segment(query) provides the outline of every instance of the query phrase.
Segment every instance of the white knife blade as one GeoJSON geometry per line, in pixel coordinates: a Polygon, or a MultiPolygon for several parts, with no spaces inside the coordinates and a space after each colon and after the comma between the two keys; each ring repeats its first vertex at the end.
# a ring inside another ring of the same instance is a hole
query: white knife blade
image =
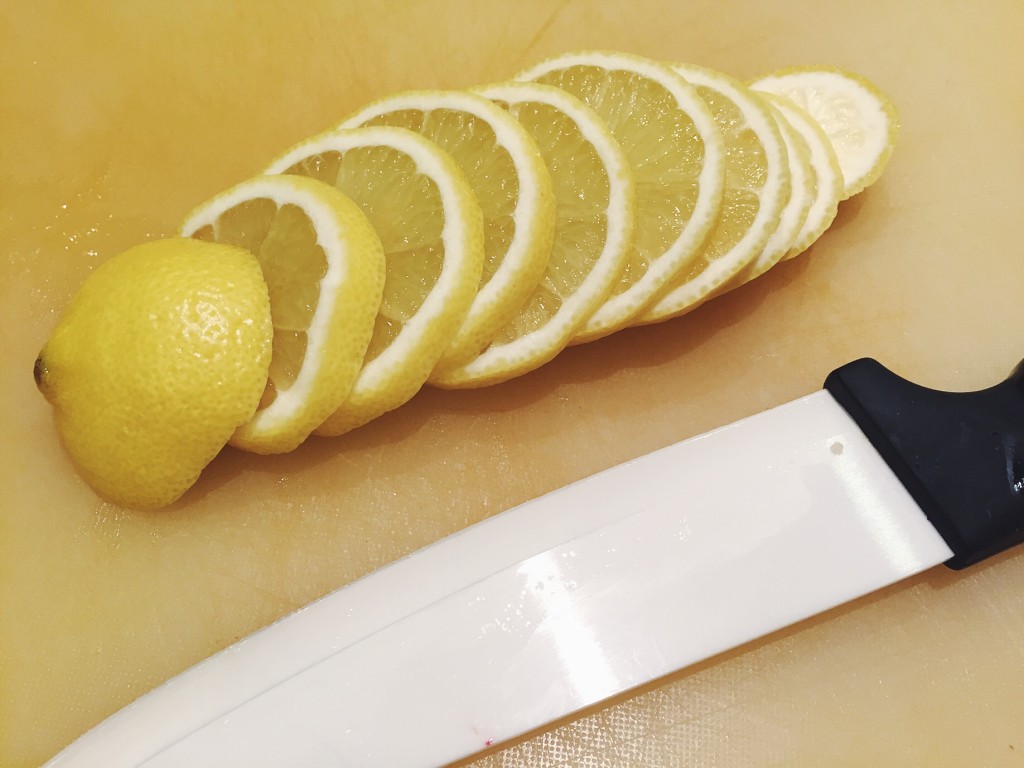
{"type": "Polygon", "coordinates": [[[941,563],[964,565],[1024,540],[1024,516],[1019,505],[1024,462],[1017,462],[1016,437],[1024,435],[1020,375],[986,392],[953,395],[925,390],[895,377],[872,361],[857,361],[831,375],[826,390],[615,467],[472,526],[333,593],[225,650],[150,692],[80,738],[47,765],[62,768],[405,766],[442,766],[941,563]],[[956,466],[968,477],[956,487],[956,466]]]}

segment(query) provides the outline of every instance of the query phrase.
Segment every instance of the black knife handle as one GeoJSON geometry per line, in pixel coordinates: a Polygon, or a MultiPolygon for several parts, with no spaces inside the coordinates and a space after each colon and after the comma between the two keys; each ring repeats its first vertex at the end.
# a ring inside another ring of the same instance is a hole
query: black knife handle
{"type": "Polygon", "coordinates": [[[1005,382],[978,392],[952,393],[929,389],[904,380],[872,359],[860,359],[831,372],[824,386],[857,423],[955,554],[945,564],[956,571],[1024,541],[1024,362],[1020,363],[1005,382]]]}

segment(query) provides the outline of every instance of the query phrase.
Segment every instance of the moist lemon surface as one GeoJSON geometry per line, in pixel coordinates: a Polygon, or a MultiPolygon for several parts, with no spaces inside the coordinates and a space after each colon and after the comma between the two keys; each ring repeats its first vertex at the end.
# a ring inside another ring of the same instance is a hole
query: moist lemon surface
{"type": "Polygon", "coordinates": [[[724,139],[726,172],[724,195],[717,220],[696,259],[662,289],[653,303],[640,314],[638,322],[649,323],[677,316],[690,310],[735,278],[762,253],[769,237],[778,226],[780,214],[790,195],[789,161],[780,131],[767,105],[742,84],[723,73],[689,64],[674,64],[673,69],[695,86],[700,97],[706,101],[724,139]]]}
{"type": "Polygon", "coordinates": [[[270,366],[272,330],[269,295],[256,257],[240,248],[175,238],[140,244],[98,266],[79,289],[38,357],[35,373],[38,386],[53,407],[57,430],[85,480],[100,494],[116,503],[134,507],[160,507],[177,500],[192,484],[238,428],[252,418],[260,401],[270,366]]]}
{"type": "Polygon", "coordinates": [[[296,448],[347,398],[363,363],[381,301],[385,269],[382,243],[360,208],[349,198],[325,182],[294,176],[263,176],[241,183],[204,204],[189,215],[181,228],[182,235],[244,247],[256,255],[269,288],[273,326],[273,354],[265,390],[258,412],[232,438],[232,445],[258,453],[282,453],[296,448]]]}
{"type": "Polygon", "coordinates": [[[627,159],[601,119],[583,103],[560,89],[531,82],[511,82],[480,88],[477,92],[495,101],[516,118],[534,137],[554,180],[556,211],[552,251],[545,273],[522,307],[507,321],[480,355],[463,365],[436,371],[431,382],[443,387],[476,387],[500,382],[535,369],[555,356],[609,295],[624,268],[633,230],[635,211],[635,185],[627,159]]]}
{"type": "Polygon", "coordinates": [[[515,79],[529,80],[560,87],[581,99],[602,118],[627,157],[637,185],[636,226],[623,275],[612,294],[579,331],[574,342],[591,341],[628,325],[675,276],[690,266],[717,220],[721,204],[725,175],[723,138],[709,109],[693,87],[667,65],[630,54],[610,52],[581,52],[548,59],[518,74],[515,79]]]}
{"type": "Polygon", "coordinates": [[[462,325],[451,339],[439,362],[446,367],[474,358],[521,305],[542,277],[549,257],[554,223],[554,202],[552,180],[534,140],[512,116],[482,96],[464,91],[414,91],[396,94],[367,105],[343,121],[339,128],[353,128],[365,125],[399,126],[422,134],[450,154],[465,175],[482,211],[484,231],[484,259],[478,292],[462,325]]]}
{"type": "Polygon", "coordinates": [[[401,128],[380,126],[332,131],[299,144],[274,161],[268,171],[315,177],[342,190],[356,200],[381,238],[386,262],[386,277],[382,297],[363,364],[350,393],[317,429],[320,435],[339,435],[403,404],[419,390],[463,324],[478,291],[484,258],[484,234],[482,213],[466,177],[448,154],[417,133],[401,128]]]}

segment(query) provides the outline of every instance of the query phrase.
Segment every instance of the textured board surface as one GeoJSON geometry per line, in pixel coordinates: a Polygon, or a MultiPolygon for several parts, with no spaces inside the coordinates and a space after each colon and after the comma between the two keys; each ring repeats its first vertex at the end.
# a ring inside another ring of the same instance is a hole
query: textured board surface
{"type": "MultiPolygon", "coordinates": [[[[304,603],[453,530],[615,463],[813,391],[833,367],[867,354],[925,385],[964,391],[996,382],[1024,356],[1024,279],[1019,232],[1024,166],[1024,110],[1018,91],[1024,11],[1013,2],[933,3],[927,9],[883,2],[483,2],[247,4],[222,3],[13,3],[0,8],[0,524],[0,767],[37,766],[88,727],[167,677],[304,603]],[[425,390],[401,409],[341,439],[314,439],[293,454],[265,459],[227,449],[176,508],[142,515],[101,502],[81,482],[57,440],[48,406],[32,385],[31,363],[74,290],[94,266],[133,243],[170,234],[190,207],[257,171],[292,143],[324,129],[367,101],[403,88],[467,86],[504,79],[541,57],[579,48],[609,48],[712,66],[745,79],[796,64],[830,63],[862,73],[891,95],[902,117],[901,141],[882,180],[844,205],[832,229],[804,256],[676,321],[624,332],[568,351],[532,375],[477,393],[425,390]]],[[[1024,553],[1009,553],[962,575],[938,570],[699,666],[474,761],[478,766],[525,766],[1018,765],[1024,756],[1024,553]]]]}

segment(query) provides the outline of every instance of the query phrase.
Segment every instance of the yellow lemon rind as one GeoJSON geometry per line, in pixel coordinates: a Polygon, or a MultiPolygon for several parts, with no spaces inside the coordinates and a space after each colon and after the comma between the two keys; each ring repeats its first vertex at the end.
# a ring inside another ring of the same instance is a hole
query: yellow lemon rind
{"type": "Polygon", "coordinates": [[[816,178],[811,162],[810,149],[805,139],[791,124],[773,102],[766,100],[783,138],[788,156],[790,176],[790,196],[779,216],[779,224],[767,241],[761,253],[740,276],[742,282],[748,282],[763,274],[782,260],[795,244],[802,229],[815,196],[816,178]]]}
{"type": "Polygon", "coordinates": [[[146,509],[167,506],[187,492],[241,424],[252,418],[260,401],[270,364],[272,331],[269,296],[256,257],[240,247],[170,237],[137,245],[106,261],[93,271],[73,298],[40,355],[36,373],[40,389],[54,406],[57,428],[83,479],[101,496],[123,506],[146,509]],[[180,291],[176,287],[183,279],[195,287],[180,291]]]}
{"type": "Polygon", "coordinates": [[[762,97],[767,99],[782,115],[787,122],[803,139],[809,151],[810,166],[814,177],[813,198],[804,221],[791,246],[782,259],[789,260],[805,251],[825,233],[836,217],[843,192],[843,176],[833,148],[820,125],[807,113],[786,97],[766,92],[758,92],[762,97]]]}

